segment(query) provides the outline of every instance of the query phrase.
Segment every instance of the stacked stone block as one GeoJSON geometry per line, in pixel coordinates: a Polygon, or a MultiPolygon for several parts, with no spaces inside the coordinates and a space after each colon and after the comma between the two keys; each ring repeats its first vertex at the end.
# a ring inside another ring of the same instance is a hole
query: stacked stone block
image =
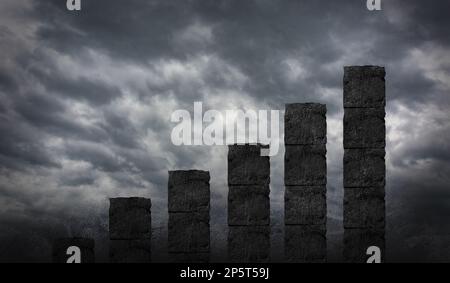
{"type": "Polygon", "coordinates": [[[133,197],[131,198],[114,198],[110,199],[109,219],[110,241],[110,258],[111,262],[120,263],[125,263],[129,262],[133,263],[150,262],[151,258],[151,199],[133,197]]]}
{"type": "Polygon", "coordinates": [[[228,159],[228,183],[229,187],[228,202],[228,224],[229,228],[228,241],[228,250],[229,260],[233,262],[268,262],[270,258],[270,201],[269,197],[270,191],[270,160],[268,156],[261,156],[261,149],[267,150],[269,146],[261,145],[233,145],[229,146],[228,159]]]}
{"type": "Polygon", "coordinates": [[[326,262],[326,219],[327,215],[326,194],[327,173],[326,158],[326,127],[326,106],[322,104],[304,103],[286,104],[285,121],[285,174],[284,178],[285,184],[285,252],[286,260],[290,262],[326,262]]]}
{"type": "Polygon", "coordinates": [[[95,263],[95,253],[94,251],[95,247],[95,243],[93,239],[89,238],[80,238],[76,237],[74,238],[61,238],[54,241],[53,246],[52,257],[54,263],[68,263],[68,259],[70,262],[69,263],[75,262],[70,258],[75,255],[74,253],[79,251],[79,257],[80,261],[79,263],[95,263]],[[69,249],[71,247],[77,247],[78,251],[74,251],[69,249]]]}
{"type": "Polygon", "coordinates": [[[385,71],[383,67],[371,66],[353,66],[344,68],[344,199],[344,260],[348,262],[366,262],[368,256],[366,252],[368,247],[373,246],[380,248],[383,257],[385,246],[385,137],[386,133],[385,126],[385,71]]]}
{"type": "Polygon", "coordinates": [[[175,262],[208,262],[210,249],[210,182],[210,175],[208,171],[190,170],[188,171],[169,171],[168,194],[169,228],[168,226],[168,247],[171,259],[175,262]]]}

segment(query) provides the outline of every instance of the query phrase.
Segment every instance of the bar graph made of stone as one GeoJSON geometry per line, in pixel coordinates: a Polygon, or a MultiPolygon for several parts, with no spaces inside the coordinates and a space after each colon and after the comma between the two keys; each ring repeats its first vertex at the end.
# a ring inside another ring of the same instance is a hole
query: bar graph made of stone
{"type": "Polygon", "coordinates": [[[385,126],[385,68],[376,66],[353,66],[344,68],[344,163],[344,260],[348,262],[366,262],[368,256],[365,251],[371,246],[376,246],[381,250],[382,260],[384,262],[385,246],[385,137],[386,133],[385,126]]]}
{"type": "MultiPolygon", "coordinates": [[[[366,262],[373,254],[367,255],[369,247],[377,247],[381,252],[381,261],[385,261],[385,231],[386,135],[385,116],[386,96],[384,67],[372,66],[344,66],[343,91],[344,118],[343,123],[343,185],[344,189],[343,212],[344,237],[343,242],[343,254],[345,262],[366,262]]],[[[326,105],[317,103],[293,103],[286,105],[284,120],[285,133],[284,180],[284,253],[287,262],[327,262],[327,109],[326,105]]],[[[271,247],[270,192],[270,156],[261,156],[270,146],[258,144],[235,144],[228,147],[227,179],[228,185],[228,205],[227,209],[228,235],[227,241],[228,261],[244,263],[270,262],[271,247]]],[[[192,170],[168,171],[168,221],[167,248],[171,262],[201,263],[210,261],[210,197],[210,171],[192,170]]],[[[109,216],[110,262],[151,262],[151,240],[152,236],[151,199],[138,197],[110,198],[109,216]]],[[[52,255],[54,262],[66,262],[70,259],[69,248],[79,250],[82,263],[94,262],[94,240],[86,238],[64,238],[55,240],[52,255]]]]}
{"type": "Polygon", "coordinates": [[[268,262],[270,259],[270,201],[269,197],[270,191],[270,161],[268,156],[261,156],[261,149],[269,147],[262,145],[246,145],[233,145],[229,146],[228,157],[228,184],[229,188],[228,199],[228,224],[229,228],[228,241],[228,252],[229,260],[233,262],[268,262]]]}
{"type": "Polygon", "coordinates": [[[169,171],[168,192],[168,210],[169,214],[168,237],[168,246],[170,257],[173,262],[209,262],[210,251],[210,175],[208,171],[192,170],[186,171],[169,171]]]}
{"type": "Polygon", "coordinates": [[[151,262],[151,200],[146,198],[133,197],[129,198],[110,198],[109,221],[110,243],[110,262],[132,262],[136,263],[143,262],[151,262]]]}
{"type": "Polygon", "coordinates": [[[327,129],[326,122],[326,105],[314,103],[286,104],[285,121],[285,174],[284,178],[285,186],[285,257],[288,262],[325,262],[327,253],[326,236],[326,219],[327,215],[326,194],[327,175],[326,154],[326,133],[327,129]]]}

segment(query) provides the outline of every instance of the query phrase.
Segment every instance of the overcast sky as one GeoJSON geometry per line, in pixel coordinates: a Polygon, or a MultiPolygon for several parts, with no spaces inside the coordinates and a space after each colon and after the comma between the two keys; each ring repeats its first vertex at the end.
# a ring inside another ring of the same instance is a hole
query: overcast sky
{"type": "MultiPolygon", "coordinates": [[[[283,109],[286,102],[319,102],[327,105],[328,141],[328,191],[329,245],[333,250],[331,257],[338,258],[342,229],[342,117],[342,80],[344,65],[378,65],[386,67],[387,103],[387,236],[388,260],[450,261],[450,122],[449,118],[450,96],[450,1],[382,0],[382,12],[368,12],[365,0],[331,1],[254,1],[82,0],[82,12],[67,12],[65,0],[1,0],[0,9],[0,261],[49,261],[51,239],[63,236],[86,236],[96,238],[101,260],[106,260],[109,197],[140,196],[151,198],[155,241],[164,241],[167,222],[167,170],[196,168],[211,171],[212,210],[211,215],[213,253],[220,254],[226,243],[226,147],[174,146],[170,141],[171,129],[170,114],[176,109],[193,110],[193,101],[202,101],[205,109],[283,109]]],[[[283,202],[283,147],[272,159],[271,208],[275,249],[282,246],[283,202]]]]}

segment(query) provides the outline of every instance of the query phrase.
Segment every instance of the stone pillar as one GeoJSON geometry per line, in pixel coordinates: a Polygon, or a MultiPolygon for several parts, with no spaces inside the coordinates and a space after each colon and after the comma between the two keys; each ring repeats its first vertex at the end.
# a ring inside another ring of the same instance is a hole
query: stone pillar
{"type": "Polygon", "coordinates": [[[353,66],[344,68],[344,186],[344,260],[348,262],[366,262],[369,256],[365,253],[370,246],[377,246],[381,251],[381,260],[384,261],[385,249],[385,137],[386,133],[385,126],[385,68],[376,66],[353,66]]]}
{"type": "Polygon", "coordinates": [[[233,262],[268,262],[270,258],[270,201],[269,197],[270,189],[270,161],[268,156],[261,156],[261,149],[268,148],[268,146],[256,145],[230,145],[228,155],[228,183],[229,187],[228,202],[228,224],[229,228],[228,241],[228,252],[229,260],[233,262]]]}
{"type": "Polygon", "coordinates": [[[151,199],[134,197],[130,198],[110,198],[109,220],[110,242],[110,258],[111,262],[124,263],[129,262],[136,263],[147,262],[151,262],[151,199]]]}
{"type": "Polygon", "coordinates": [[[327,215],[326,194],[327,173],[326,156],[326,134],[327,130],[326,121],[326,106],[322,104],[302,103],[286,104],[285,121],[285,174],[284,178],[285,184],[285,252],[286,260],[290,262],[325,262],[327,253],[326,234],[326,219],[327,215]]]}
{"type": "Polygon", "coordinates": [[[62,238],[54,241],[52,255],[54,263],[95,263],[95,243],[93,239],[89,238],[62,238]]]}
{"type": "Polygon", "coordinates": [[[210,175],[208,171],[191,170],[187,171],[169,171],[168,192],[168,208],[169,214],[168,237],[168,248],[171,259],[175,262],[209,262],[210,244],[210,182],[210,175]]]}

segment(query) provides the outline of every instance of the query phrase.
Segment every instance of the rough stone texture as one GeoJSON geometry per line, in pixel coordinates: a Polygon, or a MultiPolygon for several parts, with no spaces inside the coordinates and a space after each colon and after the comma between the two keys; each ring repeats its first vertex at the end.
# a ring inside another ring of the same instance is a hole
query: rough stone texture
{"type": "Polygon", "coordinates": [[[286,186],[294,186],[298,185],[303,186],[313,186],[326,185],[327,170],[326,157],[326,145],[318,145],[304,146],[300,145],[296,146],[292,145],[286,145],[285,152],[285,175],[284,177],[286,186]]]}
{"type": "Polygon", "coordinates": [[[228,155],[228,185],[266,185],[270,183],[270,161],[268,156],[260,156],[261,148],[268,148],[268,146],[256,145],[230,145],[228,155]]]}
{"type": "Polygon", "coordinates": [[[285,225],[316,225],[320,224],[325,225],[326,223],[327,210],[326,197],[326,187],[324,186],[311,187],[295,186],[289,186],[285,188],[285,225]]]}
{"type": "Polygon", "coordinates": [[[67,255],[67,249],[71,246],[75,246],[79,248],[81,253],[81,263],[95,263],[95,240],[88,238],[78,238],[64,238],[56,239],[53,244],[52,257],[54,263],[66,263],[71,255],[67,255]]]}
{"type": "Polygon", "coordinates": [[[344,67],[344,78],[343,82],[344,86],[344,108],[375,108],[379,107],[383,108],[385,105],[385,71],[384,67],[370,66],[353,66],[349,67],[344,67]]]}
{"type": "Polygon", "coordinates": [[[170,253],[205,253],[209,252],[210,246],[210,236],[209,213],[210,212],[190,213],[169,213],[168,238],[168,248],[170,253]]]}
{"type": "Polygon", "coordinates": [[[326,225],[308,225],[304,226],[300,225],[285,225],[285,252],[286,260],[290,262],[306,262],[310,263],[321,262],[325,262],[327,255],[326,232],[326,225]]]}
{"type": "Polygon", "coordinates": [[[303,145],[326,144],[327,140],[326,135],[327,131],[326,116],[326,105],[314,103],[295,103],[295,104],[286,104],[285,121],[285,144],[290,145],[303,145]]]}
{"type": "Polygon", "coordinates": [[[381,252],[381,262],[385,262],[385,234],[384,229],[380,230],[362,229],[344,229],[344,259],[346,262],[365,263],[370,256],[366,254],[368,247],[372,246],[376,246],[380,248],[381,252]]]}
{"type": "Polygon", "coordinates": [[[113,240],[151,239],[151,200],[149,199],[132,197],[134,198],[114,198],[110,199],[109,220],[110,239],[113,240]]]}
{"type": "Polygon", "coordinates": [[[385,229],[385,195],[384,188],[346,188],[344,194],[344,228],[362,228],[385,229]]]}
{"type": "Polygon", "coordinates": [[[344,116],[344,148],[385,148],[385,137],[386,133],[385,124],[385,112],[384,108],[346,108],[344,116]]]}
{"type": "Polygon", "coordinates": [[[208,253],[173,253],[170,255],[173,263],[208,263],[210,259],[210,254],[208,253]]]}
{"type": "Polygon", "coordinates": [[[270,225],[270,201],[269,196],[270,192],[269,185],[250,185],[246,186],[229,186],[228,203],[228,226],[236,225],[240,226],[245,225],[270,225]]]}
{"type": "Polygon", "coordinates": [[[345,149],[344,156],[344,187],[385,187],[385,149],[345,149]]]}
{"type": "Polygon", "coordinates": [[[209,172],[205,171],[191,170],[189,171],[169,171],[168,194],[168,200],[169,212],[194,212],[209,211],[210,201],[210,183],[209,185],[210,177],[209,172]]]}
{"type": "Polygon", "coordinates": [[[230,262],[237,262],[242,263],[249,262],[253,263],[264,262],[269,262],[270,258],[270,226],[229,226],[228,245],[228,254],[230,262]]]}
{"type": "Polygon", "coordinates": [[[151,240],[110,240],[110,261],[114,263],[146,263],[151,262],[151,240]]]}
{"type": "Polygon", "coordinates": [[[269,198],[270,168],[270,160],[268,156],[261,156],[261,149],[269,146],[255,145],[233,145],[229,146],[228,161],[228,181],[229,187],[228,210],[229,231],[228,238],[228,248],[229,260],[235,262],[265,262],[269,261],[270,253],[270,202],[269,198]],[[234,225],[244,225],[242,226],[232,226],[234,225]]]}
{"type": "Polygon", "coordinates": [[[195,170],[178,170],[174,171],[169,171],[169,184],[176,185],[183,185],[188,183],[195,182],[199,181],[205,183],[209,183],[210,179],[210,175],[209,171],[195,170]]]}

